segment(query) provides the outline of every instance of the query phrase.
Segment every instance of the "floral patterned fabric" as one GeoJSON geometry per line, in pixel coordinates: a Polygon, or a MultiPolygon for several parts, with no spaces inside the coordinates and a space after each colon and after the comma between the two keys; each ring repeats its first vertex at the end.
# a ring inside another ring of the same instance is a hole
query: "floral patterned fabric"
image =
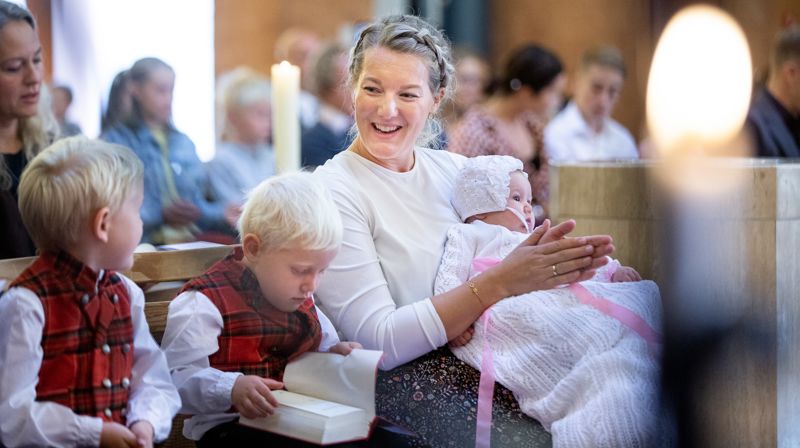
{"type": "MultiPolygon", "coordinates": [[[[479,372],[455,357],[448,348],[444,347],[392,370],[379,372],[376,394],[377,415],[417,433],[419,437],[408,443],[410,447],[474,447],[478,396],[479,372]]],[[[500,384],[496,384],[494,393],[491,447],[552,447],[551,435],[536,421],[522,413],[512,393],[500,384]]]]}

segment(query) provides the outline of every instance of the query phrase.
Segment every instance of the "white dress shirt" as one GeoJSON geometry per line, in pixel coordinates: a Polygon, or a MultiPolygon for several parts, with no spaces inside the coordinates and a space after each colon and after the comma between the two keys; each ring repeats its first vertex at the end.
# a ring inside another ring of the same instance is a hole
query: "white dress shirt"
{"type": "MultiPolygon", "coordinates": [[[[232,406],[231,394],[235,382],[242,372],[224,372],[210,366],[209,357],[219,350],[218,338],[223,328],[223,319],[219,310],[206,295],[197,291],[187,291],[182,293],[170,303],[166,328],[162,341],[162,345],[174,383],[182,399],[181,413],[194,416],[184,421],[183,435],[192,440],[199,440],[208,430],[238,417],[238,413],[229,412],[232,406]]],[[[326,352],[340,340],[330,321],[319,309],[315,307],[321,326],[322,338],[317,351],[326,352]]]]}
{"type": "Polygon", "coordinates": [[[414,167],[407,172],[396,172],[382,167],[350,151],[343,151],[314,172],[329,188],[343,220],[344,232],[342,246],[321,281],[317,293],[318,302],[346,338],[359,342],[366,348],[385,351],[380,368],[389,369],[414,359],[447,343],[444,326],[430,299],[433,294],[434,280],[443,251],[448,228],[460,221],[450,202],[454,180],[465,157],[444,151],[416,148],[414,167]]]}
{"type": "MultiPolygon", "coordinates": [[[[0,380],[0,444],[7,447],[26,446],[99,446],[103,422],[101,418],[75,414],[70,408],[54,402],[36,401],[36,388],[43,355],[41,343],[45,320],[44,311],[40,300],[32,291],[16,286],[0,297],[0,380]]],[[[166,439],[170,432],[172,420],[181,405],[179,396],[171,380],[164,355],[150,334],[144,313],[144,297],[140,288],[124,276],[116,274],[125,281],[131,302],[131,315],[134,339],[134,359],[126,418],[129,426],[138,421],[148,421],[153,427],[156,442],[166,439]]]]}
{"type": "Polygon", "coordinates": [[[544,146],[550,162],[603,161],[625,159],[638,159],[639,156],[635,142],[629,131],[619,123],[610,118],[606,120],[600,133],[596,133],[589,125],[583,117],[575,103],[572,102],[545,127],[544,136],[544,146]]]}

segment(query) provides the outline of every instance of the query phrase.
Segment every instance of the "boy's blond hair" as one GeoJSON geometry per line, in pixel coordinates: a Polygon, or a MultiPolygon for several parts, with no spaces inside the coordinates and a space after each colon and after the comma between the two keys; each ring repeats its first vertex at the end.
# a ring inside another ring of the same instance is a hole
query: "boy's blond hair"
{"type": "Polygon", "coordinates": [[[342,224],[338,209],[335,205],[329,192],[310,172],[296,172],[270,178],[262,182],[249,192],[238,223],[238,229],[242,240],[246,234],[253,234],[259,237],[264,249],[268,251],[276,251],[284,249],[321,250],[338,249],[342,239],[342,224]]]}
{"type": "Polygon", "coordinates": [[[64,139],[56,142],[37,155],[27,166],[21,178],[19,188],[19,205],[23,223],[40,251],[53,250],[73,246],[79,243],[81,228],[85,228],[93,215],[103,207],[109,207],[112,213],[116,212],[132,192],[135,186],[143,184],[143,165],[136,155],[127,147],[79,136],[64,139]]]}

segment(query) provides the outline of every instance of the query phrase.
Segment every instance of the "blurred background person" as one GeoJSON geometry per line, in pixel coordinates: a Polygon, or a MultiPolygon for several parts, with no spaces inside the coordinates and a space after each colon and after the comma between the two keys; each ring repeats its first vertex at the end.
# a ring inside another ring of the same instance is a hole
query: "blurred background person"
{"type": "Polygon", "coordinates": [[[538,45],[529,44],[517,49],[509,58],[491,96],[483,104],[472,107],[449,135],[448,150],[471,157],[482,155],[511,155],[522,161],[531,182],[534,204],[540,206],[534,211],[538,223],[546,216],[549,193],[547,170],[548,161],[544,149],[543,130],[545,125],[562,103],[566,78],[561,61],[552,51],[538,45]]]}
{"type": "Polygon", "coordinates": [[[132,114],[132,101],[130,75],[129,70],[122,70],[113,79],[109,92],[105,110],[101,119],[101,133],[113,127],[124,124],[124,120],[132,114]]]}
{"type": "Polygon", "coordinates": [[[43,73],[42,60],[42,50],[33,16],[25,9],[13,3],[0,1],[0,60],[3,64],[0,76],[0,259],[22,257],[35,255],[35,247],[20,217],[17,191],[20,177],[27,163],[39,152],[51,143],[58,134],[58,127],[49,104],[41,99],[43,73]]]}
{"type": "Polygon", "coordinates": [[[545,145],[548,156],[551,162],[628,159],[639,159],[639,154],[633,137],[627,129],[611,117],[622,90],[626,73],[624,62],[619,50],[612,47],[601,46],[589,50],[583,54],[578,70],[573,101],[551,121],[545,130],[545,145]]]}
{"type": "Polygon", "coordinates": [[[283,32],[277,39],[274,50],[275,59],[277,63],[285,60],[294,65],[299,67],[301,71],[299,108],[302,128],[310,128],[318,121],[319,107],[319,101],[312,93],[312,87],[310,79],[311,65],[314,57],[319,50],[321,45],[319,37],[314,32],[300,28],[290,28],[283,32]]]}
{"type": "Polygon", "coordinates": [[[209,182],[209,193],[212,200],[234,206],[225,211],[226,220],[232,232],[239,215],[239,205],[244,202],[245,194],[265,179],[275,174],[275,156],[271,143],[271,89],[270,82],[266,76],[247,67],[240,67],[221,76],[219,82],[220,88],[217,105],[221,122],[218,142],[214,158],[206,164],[209,182]]]}
{"type": "Polygon", "coordinates": [[[155,244],[168,244],[195,240],[197,234],[204,230],[220,230],[225,228],[224,205],[210,202],[203,196],[208,187],[206,173],[196,153],[195,146],[187,136],[176,129],[172,123],[172,105],[175,74],[172,68],[160,59],[149,57],[136,61],[129,71],[131,87],[132,109],[123,122],[108,129],[101,136],[104,140],[130,147],[143,162],[145,169],[145,191],[141,215],[144,227],[143,241],[155,244]]]}
{"type": "Polygon", "coordinates": [[[445,128],[447,133],[456,126],[465,113],[473,106],[483,103],[487,96],[487,91],[491,82],[491,70],[487,61],[477,53],[465,48],[455,48],[454,53],[454,58],[456,74],[456,81],[453,101],[443,106],[443,117],[445,128]]]}
{"type": "Polygon", "coordinates": [[[765,88],[755,94],[747,119],[747,124],[753,137],[758,157],[800,157],[800,25],[791,25],[778,34],[773,45],[770,57],[770,69],[765,88]]]}
{"type": "Polygon", "coordinates": [[[339,44],[329,43],[324,46],[315,59],[311,67],[311,79],[314,90],[320,102],[318,122],[310,128],[304,130],[301,137],[302,165],[312,167],[322,165],[329,159],[349,146],[352,141],[350,130],[354,122],[353,117],[353,101],[350,92],[347,88],[347,71],[348,57],[347,50],[339,44]]]}
{"type": "Polygon", "coordinates": [[[55,85],[51,90],[52,109],[59,126],[61,136],[65,137],[82,134],[82,130],[78,124],[69,120],[67,117],[68,110],[73,100],[73,93],[71,88],[65,85],[55,85]]]}

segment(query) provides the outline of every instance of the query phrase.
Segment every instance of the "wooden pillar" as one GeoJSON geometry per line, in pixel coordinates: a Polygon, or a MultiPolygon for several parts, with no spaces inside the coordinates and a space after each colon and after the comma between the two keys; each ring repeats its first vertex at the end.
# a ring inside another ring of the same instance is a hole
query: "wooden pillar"
{"type": "Polygon", "coordinates": [[[44,74],[45,82],[51,83],[53,70],[52,61],[52,49],[53,45],[52,40],[52,23],[51,0],[28,0],[26,5],[37,21],[37,30],[43,50],[44,74]]]}

